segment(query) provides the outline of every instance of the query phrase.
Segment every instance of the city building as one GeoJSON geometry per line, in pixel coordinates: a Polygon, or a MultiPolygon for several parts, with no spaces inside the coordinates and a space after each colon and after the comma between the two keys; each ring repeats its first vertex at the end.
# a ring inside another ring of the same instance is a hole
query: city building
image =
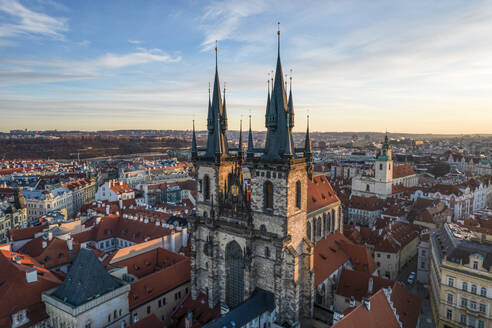
{"type": "Polygon", "coordinates": [[[103,201],[116,202],[121,200],[123,201],[129,199],[135,199],[135,192],[126,182],[122,181],[115,180],[111,180],[106,182],[96,190],[95,199],[97,201],[103,201]]]}
{"type": "MultiPolygon", "coordinates": [[[[306,133],[304,147],[298,148],[293,144],[294,108],[291,91],[287,96],[279,52],[272,92],[268,93],[266,115],[267,136],[264,150],[254,146],[250,127],[245,160],[241,139],[238,148],[229,147],[226,134],[228,125],[226,101],[220,89],[218,71],[216,67],[212,98],[209,103],[207,126],[208,136],[206,148],[198,148],[195,134],[192,139],[192,157],[195,167],[195,178],[198,182],[196,215],[189,217],[191,244],[191,271],[192,299],[196,300],[201,294],[206,294],[210,310],[220,303],[232,313],[239,307],[246,306],[248,300],[261,290],[273,294],[275,308],[271,311],[277,325],[297,325],[304,318],[312,318],[314,298],[313,243],[309,240],[307,232],[307,211],[308,180],[312,178],[312,153],[309,128],[306,133]],[[247,167],[251,175],[249,190],[243,185],[242,166],[247,167]]],[[[258,308],[258,316],[265,308],[258,308]]]]}
{"type": "Polygon", "coordinates": [[[342,314],[336,312],[333,328],[351,328],[355,327],[376,328],[384,327],[387,328],[416,328],[420,327],[420,311],[422,300],[421,298],[411,293],[398,283],[394,283],[393,286],[381,289],[369,298],[364,298],[359,306],[353,308],[349,308],[342,314]]]}
{"type": "Polygon", "coordinates": [[[166,325],[170,323],[171,314],[174,310],[182,301],[190,291],[190,260],[186,257],[164,249],[159,247],[153,249],[142,252],[135,251],[130,253],[131,257],[127,256],[117,261],[111,261],[111,266],[127,268],[123,279],[131,282],[131,289],[129,295],[129,305],[133,324],[149,316],[154,315],[166,325]]]}
{"type": "Polygon", "coordinates": [[[491,306],[492,284],[491,266],[492,262],[492,235],[488,229],[479,229],[475,230],[452,223],[432,231],[430,235],[431,253],[430,260],[430,298],[434,314],[435,321],[439,328],[450,327],[474,327],[483,328],[492,326],[491,306]]]}
{"type": "Polygon", "coordinates": [[[418,185],[418,175],[409,164],[405,164],[394,166],[391,153],[391,148],[389,145],[388,136],[386,135],[380,155],[376,159],[374,170],[375,174],[369,174],[363,173],[352,178],[352,195],[364,197],[376,197],[385,199],[398,192],[400,187],[413,187],[418,185]]]}
{"type": "Polygon", "coordinates": [[[129,299],[130,285],[124,281],[113,276],[106,270],[98,258],[89,249],[81,248],[63,283],[57,287],[44,292],[42,298],[49,316],[50,326],[55,328],[70,327],[76,328],[103,327],[119,328],[130,325],[129,299]]]}
{"type": "Polygon", "coordinates": [[[0,327],[33,327],[37,328],[48,327],[49,319],[41,298],[43,292],[49,290],[61,284],[61,281],[54,274],[44,267],[34,259],[26,255],[1,249],[0,256],[0,327]]]}

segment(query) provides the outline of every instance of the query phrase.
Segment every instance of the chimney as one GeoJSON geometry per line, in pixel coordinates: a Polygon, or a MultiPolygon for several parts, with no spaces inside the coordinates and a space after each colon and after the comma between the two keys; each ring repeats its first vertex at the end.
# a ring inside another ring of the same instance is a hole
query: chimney
{"type": "Polygon", "coordinates": [[[70,238],[66,240],[67,244],[67,247],[69,251],[72,251],[73,249],[73,240],[74,239],[70,238]]]}
{"type": "Polygon", "coordinates": [[[187,227],[183,227],[182,234],[182,246],[185,247],[187,246],[188,242],[188,231],[187,227]]]}
{"type": "Polygon", "coordinates": [[[374,281],[373,277],[370,277],[368,287],[368,294],[371,295],[373,294],[374,282],[374,281]]]}
{"type": "Polygon", "coordinates": [[[123,202],[121,198],[118,200],[119,204],[119,208],[122,209],[123,209],[123,202]]]}
{"type": "Polygon", "coordinates": [[[106,205],[106,215],[109,215],[110,213],[110,205],[106,205]]]}
{"type": "Polygon", "coordinates": [[[370,312],[370,301],[369,299],[363,298],[362,300],[363,306],[368,310],[366,311],[370,312]]]}
{"type": "Polygon", "coordinates": [[[50,240],[50,242],[53,238],[53,233],[52,232],[48,232],[48,240],[50,240]]]}
{"type": "Polygon", "coordinates": [[[42,242],[42,247],[43,249],[47,247],[47,243],[44,239],[42,242]]]}
{"type": "Polygon", "coordinates": [[[101,217],[97,217],[96,220],[96,224],[99,224],[101,221],[101,217]]]}
{"type": "Polygon", "coordinates": [[[26,280],[28,283],[32,283],[37,281],[37,270],[33,268],[31,269],[26,271],[26,280]]]}
{"type": "Polygon", "coordinates": [[[185,321],[185,328],[190,328],[192,327],[193,315],[192,311],[190,310],[189,310],[186,316],[185,321]]]}
{"type": "Polygon", "coordinates": [[[171,246],[170,244],[171,250],[171,251],[175,252],[175,239],[174,232],[171,232],[170,235],[170,240],[171,246]]]}

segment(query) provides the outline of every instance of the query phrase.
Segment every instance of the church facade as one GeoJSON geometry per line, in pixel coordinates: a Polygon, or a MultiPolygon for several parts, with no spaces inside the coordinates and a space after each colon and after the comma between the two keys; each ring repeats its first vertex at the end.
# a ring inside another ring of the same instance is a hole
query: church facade
{"type": "Polygon", "coordinates": [[[211,308],[219,304],[224,308],[232,310],[250,298],[257,289],[273,294],[275,306],[273,321],[280,325],[294,325],[304,318],[312,318],[314,298],[313,244],[312,237],[308,235],[308,184],[313,172],[311,143],[308,127],[303,147],[296,148],[293,142],[294,112],[292,89],[287,93],[281,65],[279,48],[275,76],[272,87],[268,92],[265,120],[267,135],[264,149],[255,147],[250,122],[247,149],[243,149],[241,135],[238,148],[230,148],[227,139],[228,118],[225,97],[221,93],[217,63],[212,95],[209,99],[207,126],[208,136],[206,148],[198,148],[194,131],[192,143],[192,156],[195,167],[195,176],[198,182],[196,215],[189,218],[191,245],[191,272],[192,298],[196,299],[201,295],[205,295],[211,308]],[[247,168],[251,175],[251,182],[247,187],[242,176],[243,168],[247,168]]]}

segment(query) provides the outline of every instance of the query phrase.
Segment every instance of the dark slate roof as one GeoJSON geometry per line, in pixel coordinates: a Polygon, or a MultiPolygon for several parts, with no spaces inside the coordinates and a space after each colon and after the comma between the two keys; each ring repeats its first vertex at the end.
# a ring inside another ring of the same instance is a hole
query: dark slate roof
{"type": "Polygon", "coordinates": [[[249,299],[225,315],[204,325],[203,328],[225,328],[240,327],[251,321],[266,312],[273,312],[275,307],[274,297],[273,293],[257,288],[249,299]]]}
{"type": "Polygon", "coordinates": [[[62,301],[76,307],[91,300],[116,289],[122,285],[118,280],[110,275],[96,256],[89,250],[85,248],[81,248],[78,255],[70,269],[65,280],[52,295],[62,301]]]}

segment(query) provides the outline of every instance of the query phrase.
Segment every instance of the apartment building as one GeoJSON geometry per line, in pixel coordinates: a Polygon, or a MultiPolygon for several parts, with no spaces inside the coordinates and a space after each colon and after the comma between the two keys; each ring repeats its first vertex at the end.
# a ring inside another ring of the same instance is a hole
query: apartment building
{"type": "Polygon", "coordinates": [[[430,236],[431,252],[430,282],[431,288],[430,297],[436,323],[439,328],[470,327],[480,328],[491,327],[492,323],[491,317],[492,295],[492,234],[484,229],[470,230],[472,229],[456,224],[446,224],[441,228],[432,231],[430,236]]]}

